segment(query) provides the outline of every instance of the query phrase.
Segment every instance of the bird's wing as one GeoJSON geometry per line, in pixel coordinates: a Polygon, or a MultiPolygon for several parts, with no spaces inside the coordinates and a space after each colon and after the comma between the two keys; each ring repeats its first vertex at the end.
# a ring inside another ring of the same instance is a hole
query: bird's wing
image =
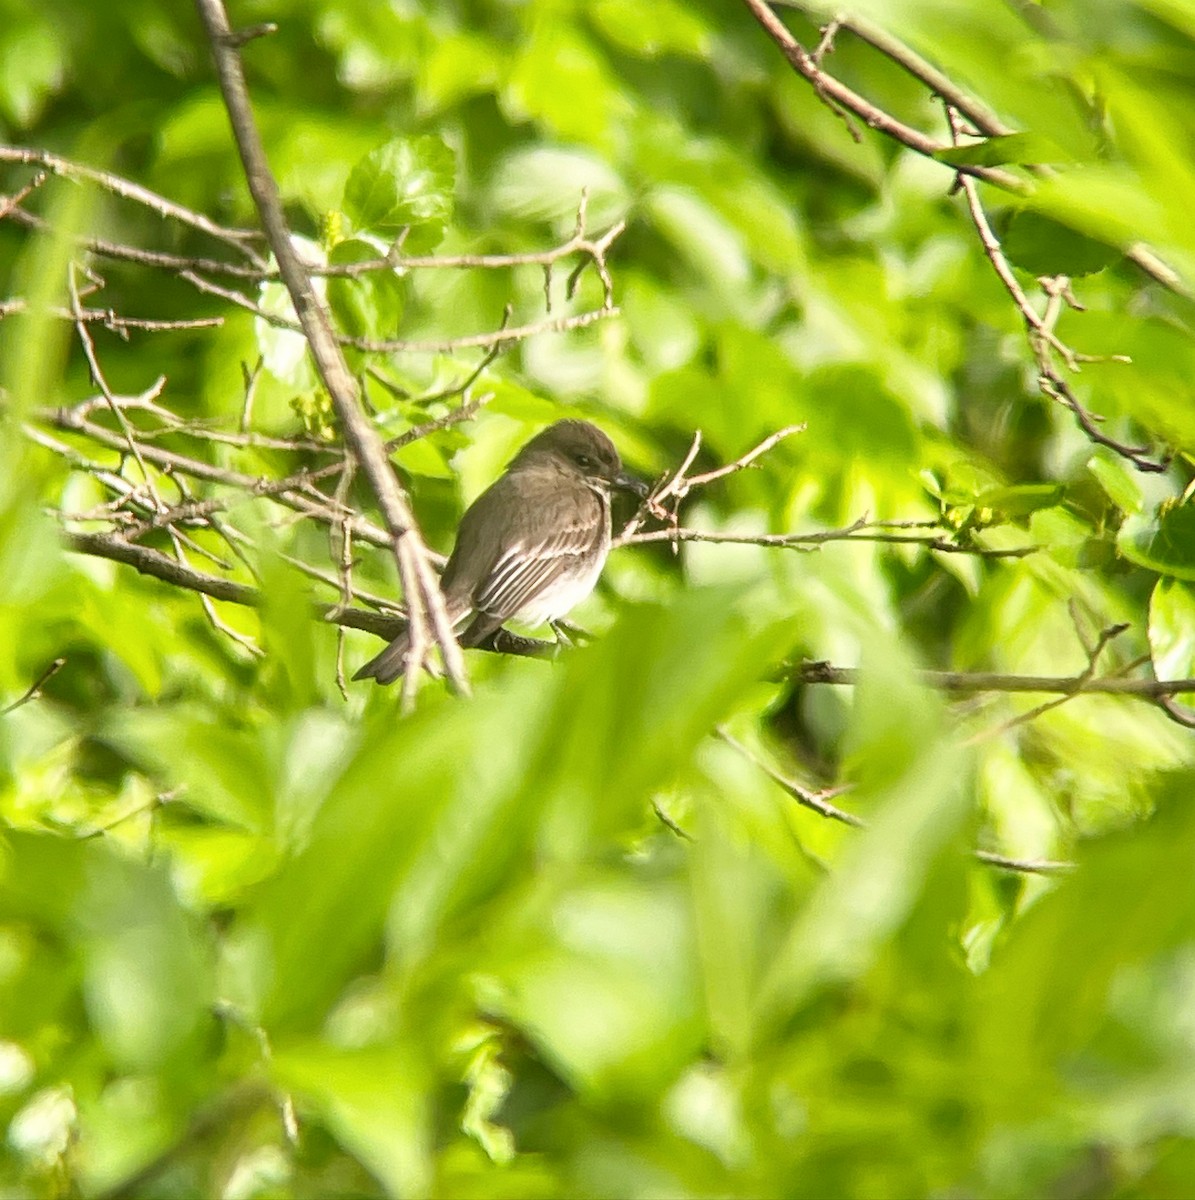
{"type": "Polygon", "coordinates": [[[590,519],[555,527],[548,536],[535,540],[523,538],[504,549],[474,595],[474,606],[476,610],[505,620],[517,614],[559,575],[571,575],[581,564],[599,551],[605,532],[604,523],[590,519]]]}

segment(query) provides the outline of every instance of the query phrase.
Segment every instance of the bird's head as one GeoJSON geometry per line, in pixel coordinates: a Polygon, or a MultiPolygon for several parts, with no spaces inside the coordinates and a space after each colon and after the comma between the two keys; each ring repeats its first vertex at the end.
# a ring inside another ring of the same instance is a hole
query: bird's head
{"type": "Polygon", "coordinates": [[[618,489],[631,492],[643,499],[647,494],[647,485],[624,470],[618,452],[607,435],[592,423],[574,419],[564,419],[546,428],[524,446],[511,464],[511,469],[545,467],[578,477],[589,486],[603,490],[618,489]]]}

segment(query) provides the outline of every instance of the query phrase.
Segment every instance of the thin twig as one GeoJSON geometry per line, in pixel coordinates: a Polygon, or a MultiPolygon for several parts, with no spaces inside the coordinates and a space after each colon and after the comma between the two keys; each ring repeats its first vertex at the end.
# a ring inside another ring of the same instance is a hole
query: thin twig
{"type": "Polygon", "coordinates": [[[232,247],[256,265],[263,266],[263,260],[254,247],[261,237],[259,231],[231,229],[219,225],[203,214],[187,208],[127,179],[77,163],[46,151],[18,146],[0,145],[0,162],[22,163],[41,167],[56,175],[77,179],[85,179],[116,195],[149,208],[164,218],[176,220],[232,247]]]}
{"type": "MultiPolygon", "coordinates": [[[[196,0],[196,6],[208,37],[224,102],[229,116],[251,194],[321,378],[329,394],[349,448],[369,481],[390,533],[408,610],[414,645],[426,624],[441,655],[449,679],[460,692],[469,691],[463,657],[445,610],[443,597],[406,495],[388,461],[381,438],[362,410],[358,389],[335,336],[328,313],[317,294],[310,275],[294,247],[275,180],[270,169],[251,105],[237,46],[222,0],[196,0]]],[[[422,661],[418,646],[409,661],[405,689],[408,702],[422,661]]]]}
{"type": "MultiPolygon", "coordinates": [[[[825,800],[825,796],[836,794],[846,789],[840,788],[830,792],[812,792],[781,774],[722,728],[718,726],[717,735],[762,771],[798,803],[825,818],[859,829],[865,829],[869,826],[862,818],[838,808],[825,800]]],[[[1046,875],[1072,870],[1075,864],[1061,860],[1015,858],[977,848],[971,852],[975,859],[983,864],[1014,872],[1046,875]]]]}
{"type": "Polygon", "coordinates": [[[58,657],[53,660],[23,694],[17,699],[0,710],[0,716],[6,716],[22,706],[40,697],[42,687],[65,666],[67,659],[63,657],[58,657]]]}
{"type": "MultiPolygon", "coordinates": [[[[857,116],[868,126],[931,158],[946,148],[935,139],[900,121],[851,89],[821,68],[774,13],[766,0],[743,0],[747,8],[776,44],[793,69],[813,85],[819,96],[857,116]]],[[[1001,168],[970,164],[949,169],[973,175],[1013,193],[1023,193],[1029,190],[1028,182],[1016,174],[1001,168]]]]}
{"type": "MultiPolygon", "coordinates": [[[[811,84],[819,96],[837,113],[840,107],[858,116],[869,126],[918,153],[941,162],[939,155],[948,147],[874,105],[823,70],[772,11],[768,0],[743,0],[748,9],[780,49],[791,66],[811,84]]],[[[862,20],[847,16],[836,18],[840,26],[857,34],[964,114],[982,132],[990,136],[1002,136],[1013,132],[973,98],[897,39],[862,20]]],[[[1149,277],[1171,290],[1188,295],[1188,288],[1176,271],[1163,261],[1147,246],[1137,241],[1128,247],[1125,255],[1149,277]]],[[[1031,182],[1002,168],[968,164],[951,168],[1009,191],[1023,194],[1033,191],[1031,182]]],[[[1047,165],[1032,164],[1029,169],[1037,174],[1052,174],[1047,165]]],[[[786,3],[790,0],[770,0],[774,3],[786,3]]]]}
{"type": "MultiPolygon", "coordinates": [[[[375,354],[389,354],[403,352],[426,354],[452,353],[461,350],[497,347],[545,334],[569,332],[587,327],[599,321],[621,315],[617,307],[612,306],[561,317],[551,318],[514,327],[438,340],[418,339],[380,339],[332,332],[331,337],[336,345],[375,354]]],[[[201,291],[218,296],[246,310],[273,327],[297,333],[303,333],[303,325],[281,314],[269,311],[234,288],[226,288],[189,271],[182,271],[178,277],[201,291]]]]}
{"type": "MultiPolygon", "coordinates": [[[[1164,680],[1112,677],[1086,677],[1084,672],[1074,676],[1037,676],[987,672],[955,672],[924,670],[917,673],[918,680],[925,685],[948,693],[967,694],[987,692],[1085,694],[1125,695],[1150,700],[1169,695],[1195,693],[1195,677],[1164,680]]],[[[838,667],[824,662],[803,663],[785,672],[787,676],[797,683],[842,686],[856,686],[862,675],[857,668],[838,667]]]]}

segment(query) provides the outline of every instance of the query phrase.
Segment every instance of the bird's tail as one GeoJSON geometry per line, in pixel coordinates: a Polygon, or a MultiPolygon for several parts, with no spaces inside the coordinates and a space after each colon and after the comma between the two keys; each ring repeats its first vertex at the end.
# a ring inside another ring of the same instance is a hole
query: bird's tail
{"type": "Polygon", "coordinates": [[[405,629],[377,655],[362,666],[352,677],[354,681],[371,678],[383,685],[391,684],[403,674],[405,667],[405,659],[410,646],[410,637],[405,629]]]}
{"type": "MultiPolygon", "coordinates": [[[[410,645],[409,631],[404,628],[381,652],[362,666],[352,677],[354,681],[372,678],[382,685],[388,685],[394,682],[404,673],[410,645]]],[[[455,627],[459,627],[470,612],[469,602],[450,595],[445,600],[448,621],[455,627]]],[[[462,639],[462,645],[475,644],[462,639]]]]}

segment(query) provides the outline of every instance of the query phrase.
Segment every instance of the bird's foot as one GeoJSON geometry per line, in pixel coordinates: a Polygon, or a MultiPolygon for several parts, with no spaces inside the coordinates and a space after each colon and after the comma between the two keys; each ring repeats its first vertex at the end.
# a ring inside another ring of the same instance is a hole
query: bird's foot
{"type": "Polygon", "coordinates": [[[563,649],[573,649],[574,643],[560,621],[550,621],[549,625],[556,639],[556,643],[552,658],[557,659],[563,649]]]}

